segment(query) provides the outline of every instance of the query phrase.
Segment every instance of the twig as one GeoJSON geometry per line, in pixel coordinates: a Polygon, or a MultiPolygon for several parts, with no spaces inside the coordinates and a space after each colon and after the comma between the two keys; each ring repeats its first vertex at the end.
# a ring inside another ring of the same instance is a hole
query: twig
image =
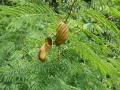
{"type": "Polygon", "coordinates": [[[77,0],[74,0],[70,8],[70,11],[69,11],[67,16],[65,20],[65,24],[66,23],[71,13],[72,9],[74,5],[77,0]]]}

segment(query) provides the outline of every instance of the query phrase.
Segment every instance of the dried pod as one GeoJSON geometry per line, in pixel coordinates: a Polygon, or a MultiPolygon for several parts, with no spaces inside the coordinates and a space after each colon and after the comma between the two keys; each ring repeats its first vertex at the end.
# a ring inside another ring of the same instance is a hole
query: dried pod
{"type": "Polygon", "coordinates": [[[42,46],[39,51],[39,56],[38,54],[39,60],[41,60],[43,62],[45,62],[46,56],[46,54],[48,51],[52,46],[52,39],[48,37],[46,40],[46,41],[42,46]]]}
{"type": "Polygon", "coordinates": [[[52,46],[52,41],[51,37],[47,37],[46,41],[46,45],[45,46],[47,52],[52,46]]]}
{"type": "Polygon", "coordinates": [[[40,61],[45,62],[46,55],[46,51],[45,44],[42,44],[44,45],[40,48],[38,58],[39,56],[39,60],[42,60],[40,61]]]}
{"type": "Polygon", "coordinates": [[[65,43],[65,42],[68,38],[68,28],[67,24],[63,23],[65,22],[60,22],[57,29],[56,33],[56,37],[55,44],[58,46],[65,43]]]}

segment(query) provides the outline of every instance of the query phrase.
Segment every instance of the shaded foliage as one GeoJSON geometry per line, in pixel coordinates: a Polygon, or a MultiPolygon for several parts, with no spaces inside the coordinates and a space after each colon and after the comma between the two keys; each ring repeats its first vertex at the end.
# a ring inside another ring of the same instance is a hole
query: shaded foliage
{"type": "MultiPolygon", "coordinates": [[[[119,90],[120,88],[120,29],[119,31],[120,4],[119,0],[77,0],[73,8],[67,23],[69,28],[69,38],[60,48],[60,60],[58,60],[58,49],[54,44],[51,49],[47,54],[47,58],[45,63],[40,62],[38,58],[39,47],[40,48],[44,42],[45,38],[46,38],[52,33],[56,32],[57,25],[59,21],[65,19],[68,14],[70,7],[74,0],[12,0],[7,0],[15,4],[13,5],[5,4],[0,5],[0,89],[3,90],[119,90]],[[90,3],[87,2],[90,1],[90,3]]],[[[54,40],[54,36],[51,38],[54,40]]]]}

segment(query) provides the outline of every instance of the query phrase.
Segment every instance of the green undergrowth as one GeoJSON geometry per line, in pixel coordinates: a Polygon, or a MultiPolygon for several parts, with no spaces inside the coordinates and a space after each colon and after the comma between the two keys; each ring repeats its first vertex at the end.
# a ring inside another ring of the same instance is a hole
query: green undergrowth
{"type": "Polygon", "coordinates": [[[41,0],[21,0],[21,2],[16,0],[16,4],[12,6],[4,5],[0,5],[0,90],[119,90],[120,88],[120,32],[119,23],[120,11],[119,3],[117,3],[117,0],[112,0],[112,6],[107,5],[108,0],[99,0],[102,4],[94,0],[92,0],[90,7],[86,7],[87,3],[80,0],[77,1],[73,9],[73,12],[67,22],[69,29],[69,38],[64,44],[60,46],[60,55],[58,60],[58,46],[53,45],[51,50],[47,53],[46,62],[42,63],[38,58],[38,53],[40,48],[43,44],[45,40],[51,33],[55,33],[59,20],[65,17],[68,9],[64,10],[62,9],[67,7],[66,3],[62,3],[58,0],[60,4],[60,14],[55,13],[50,6],[41,0]],[[108,20],[110,19],[105,15],[108,14],[113,17],[114,20],[108,20]],[[79,10],[78,6],[81,6],[79,10]]]}

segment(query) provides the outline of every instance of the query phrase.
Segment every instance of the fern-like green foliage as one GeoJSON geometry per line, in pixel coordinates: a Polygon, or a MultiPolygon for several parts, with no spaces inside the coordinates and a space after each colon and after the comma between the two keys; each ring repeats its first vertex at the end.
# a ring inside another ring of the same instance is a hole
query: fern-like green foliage
{"type": "Polygon", "coordinates": [[[58,46],[53,45],[51,50],[47,54],[46,62],[42,63],[38,58],[38,53],[40,48],[43,44],[46,38],[52,33],[56,32],[57,25],[60,19],[67,15],[70,5],[71,7],[72,0],[57,0],[59,13],[58,15],[48,4],[45,0],[8,0],[15,4],[11,6],[7,5],[0,5],[0,90],[119,90],[120,88],[120,32],[119,27],[120,7],[119,0],[91,0],[91,3],[87,3],[86,1],[82,0],[77,0],[74,6],[67,23],[69,27],[69,38],[65,44],[61,45],[60,50],[60,55],[58,60],[58,46]]]}

